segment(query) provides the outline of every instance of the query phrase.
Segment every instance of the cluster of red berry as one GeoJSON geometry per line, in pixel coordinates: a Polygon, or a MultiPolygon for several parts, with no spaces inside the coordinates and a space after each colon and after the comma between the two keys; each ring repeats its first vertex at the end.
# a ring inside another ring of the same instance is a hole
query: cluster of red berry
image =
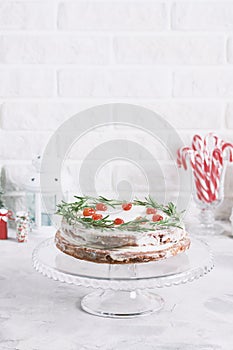
{"type": "MultiPolygon", "coordinates": [[[[102,216],[104,215],[96,213],[96,211],[105,211],[107,210],[107,206],[105,204],[101,203],[97,203],[95,207],[95,209],[91,207],[86,207],[83,211],[83,217],[84,215],[86,217],[91,216],[93,220],[100,220],[104,217],[102,216]]],[[[161,215],[157,214],[157,210],[154,208],[147,208],[146,210],[146,214],[151,215],[149,214],[153,215],[152,217],[152,221],[155,222],[163,220],[163,218],[161,215]]],[[[126,211],[130,210],[132,207],[132,203],[123,203],[122,205],[122,209],[126,211]]],[[[120,225],[124,223],[124,220],[120,218],[116,218],[114,221],[115,226],[116,225],[120,225]]]]}
{"type": "Polygon", "coordinates": [[[157,210],[154,208],[147,208],[146,210],[146,214],[150,215],[150,214],[154,215],[152,217],[152,221],[155,222],[163,220],[163,217],[159,214],[157,214],[157,210]]]}

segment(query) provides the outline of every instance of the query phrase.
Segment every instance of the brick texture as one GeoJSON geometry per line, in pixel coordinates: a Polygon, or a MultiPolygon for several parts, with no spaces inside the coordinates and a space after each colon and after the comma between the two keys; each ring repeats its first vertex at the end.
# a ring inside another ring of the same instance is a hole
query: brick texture
{"type": "Polygon", "coordinates": [[[95,97],[154,97],[171,96],[172,77],[171,74],[168,70],[128,69],[95,70],[91,69],[87,70],[72,70],[61,70],[59,73],[59,90],[60,96],[95,97]]]}
{"type": "Polygon", "coordinates": [[[233,69],[224,69],[210,69],[206,70],[202,69],[184,70],[176,71],[174,74],[174,97],[194,97],[211,98],[220,97],[218,98],[227,97],[233,97],[233,69]]]}
{"type": "Polygon", "coordinates": [[[212,2],[206,1],[189,1],[183,2],[184,1],[173,4],[172,9],[172,28],[182,30],[201,30],[205,31],[209,30],[213,31],[217,31],[219,30],[224,31],[233,30],[233,24],[232,20],[233,14],[233,3],[230,1],[216,1],[212,2]]]}
{"type": "Polygon", "coordinates": [[[224,38],[220,36],[208,36],[204,35],[200,36],[186,36],[174,35],[158,36],[151,36],[153,37],[143,36],[122,36],[114,39],[114,51],[116,62],[122,64],[200,64],[220,64],[224,62],[224,38]]]}
{"type": "Polygon", "coordinates": [[[52,1],[17,1],[5,0],[0,2],[0,29],[7,30],[50,30],[55,28],[55,9],[52,1]]]}
{"type": "Polygon", "coordinates": [[[120,30],[118,31],[127,30],[133,31],[144,30],[162,30],[167,28],[168,24],[168,15],[166,5],[164,2],[142,1],[144,2],[136,1],[80,1],[64,2],[59,5],[58,16],[58,25],[60,29],[79,30],[92,30],[97,31],[102,30],[106,31],[111,30],[120,30]]]}
{"type": "MultiPolygon", "coordinates": [[[[154,129],[149,131],[130,129],[122,125],[112,125],[87,132],[71,148],[63,165],[64,188],[80,191],[78,173],[90,153],[100,144],[110,140],[125,139],[130,143],[137,142],[140,147],[134,157],[144,164],[144,169],[138,168],[129,160],[116,161],[111,159],[105,164],[99,164],[99,171],[96,175],[96,188],[102,193],[117,193],[118,187],[127,192],[127,186],[124,181],[128,179],[135,192],[148,192],[146,176],[152,174],[157,188],[152,187],[161,199],[165,192],[167,198],[175,198],[178,192],[187,191],[177,182],[174,154],[182,142],[189,144],[195,132],[203,135],[213,130],[227,140],[233,141],[233,1],[209,0],[198,1],[190,0],[110,0],[0,0],[0,168],[7,167],[12,189],[21,189],[26,165],[29,166],[32,158],[43,151],[49,139],[57,129],[72,116],[87,108],[106,103],[127,103],[145,107],[164,117],[164,126],[171,125],[171,131],[167,136],[165,145],[153,138],[154,129]],[[158,165],[156,169],[144,156],[144,150],[150,151],[158,165]],[[180,134],[180,142],[174,138],[174,133],[180,134]]],[[[226,187],[227,205],[233,204],[232,194],[230,190],[233,179],[232,172],[228,172],[226,187]]],[[[68,133],[66,138],[56,138],[56,157],[60,156],[62,143],[69,139],[68,133]]],[[[87,180],[93,179],[91,171],[86,171],[87,180]]],[[[89,159],[87,163],[90,169],[95,159],[89,159]]]]}
{"type": "Polygon", "coordinates": [[[54,72],[51,70],[38,68],[34,69],[29,68],[27,69],[9,69],[5,70],[0,68],[0,97],[43,97],[52,96],[56,88],[55,83],[55,79],[54,72]]]}
{"type": "Polygon", "coordinates": [[[106,37],[67,35],[49,35],[51,34],[35,35],[14,35],[0,36],[0,63],[46,64],[54,63],[59,64],[107,64],[109,60],[109,41],[106,37]]]}

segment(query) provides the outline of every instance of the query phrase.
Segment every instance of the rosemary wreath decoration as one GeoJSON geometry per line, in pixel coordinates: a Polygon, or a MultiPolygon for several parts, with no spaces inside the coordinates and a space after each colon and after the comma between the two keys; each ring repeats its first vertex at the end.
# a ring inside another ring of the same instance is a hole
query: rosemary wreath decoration
{"type": "Polygon", "coordinates": [[[101,203],[108,207],[115,208],[123,205],[127,202],[114,199],[108,199],[102,196],[97,197],[85,196],[74,196],[76,201],[72,203],[68,203],[63,201],[56,207],[58,208],[56,214],[61,215],[70,224],[80,223],[86,228],[97,228],[103,230],[113,230],[115,229],[123,231],[134,231],[147,232],[156,228],[163,229],[170,227],[174,227],[183,228],[181,218],[181,214],[184,212],[177,212],[177,209],[174,203],[170,202],[166,205],[158,204],[151,196],[145,197],[144,201],[135,198],[131,203],[134,206],[143,206],[146,208],[153,208],[159,210],[167,216],[161,220],[155,222],[148,219],[146,216],[137,218],[131,221],[124,222],[120,224],[116,225],[114,220],[109,218],[109,214],[98,219],[93,219],[93,217],[83,216],[83,210],[86,208],[91,208],[95,209],[97,204],[101,203]]]}

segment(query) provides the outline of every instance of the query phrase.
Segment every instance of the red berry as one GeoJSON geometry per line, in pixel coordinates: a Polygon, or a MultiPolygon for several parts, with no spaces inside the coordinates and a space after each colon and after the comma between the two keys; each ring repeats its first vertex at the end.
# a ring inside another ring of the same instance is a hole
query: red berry
{"type": "Polygon", "coordinates": [[[163,217],[161,215],[157,214],[155,214],[154,216],[153,214],[152,221],[155,222],[163,220],[163,217]]]}
{"type": "Polygon", "coordinates": [[[130,210],[132,207],[132,203],[123,203],[122,205],[122,209],[126,211],[130,210]]]}
{"type": "Polygon", "coordinates": [[[99,214],[93,214],[92,217],[93,220],[101,220],[103,217],[103,215],[99,214]]]}
{"type": "Polygon", "coordinates": [[[146,214],[156,214],[157,210],[154,208],[147,208],[146,210],[146,214]]]}
{"type": "Polygon", "coordinates": [[[83,213],[84,216],[93,216],[91,215],[95,214],[95,210],[96,209],[92,208],[86,207],[88,208],[84,208],[83,213]]]}
{"type": "Polygon", "coordinates": [[[101,203],[97,203],[96,206],[96,210],[101,211],[106,211],[107,210],[107,206],[105,204],[101,203]]]}
{"type": "Polygon", "coordinates": [[[116,225],[120,225],[124,223],[124,220],[120,218],[116,218],[114,221],[115,226],[116,225]]]}

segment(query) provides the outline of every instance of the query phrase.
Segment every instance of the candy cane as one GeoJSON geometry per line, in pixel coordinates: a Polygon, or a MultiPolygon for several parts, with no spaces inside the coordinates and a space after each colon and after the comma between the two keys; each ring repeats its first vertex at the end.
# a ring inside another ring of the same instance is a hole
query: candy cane
{"type": "Polygon", "coordinates": [[[179,148],[177,162],[180,167],[182,166],[186,171],[187,167],[187,160],[189,159],[193,172],[197,195],[200,200],[207,203],[210,203],[218,199],[219,189],[222,174],[222,170],[224,163],[224,159],[233,162],[233,143],[225,142],[216,135],[210,132],[204,139],[204,141],[200,135],[194,135],[192,142],[192,148],[188,147],[179,148]]]}
{"type": "Polygon", "coordinates": [[[206,178],[205,174],[203,170],[204,170],[204,165],[203,156],[200,154],[196,154],[194,158],[195,162],[193,163],[192,164],[193,169],[199,178],[201,183],[203,183],[203,188],[205,188],[205,190],[208,190],[208,187],[206,183],[206,178]]]}
{"type": "Polygon", "coordinates": [[[228,150],[229,150],[229,161],[232,162],[233,160],[233,144],[231,143],[229,143],[225,142],[224,144],[223,142],[222,149],[223,154],[225,153],[226,155],[225,151],[228,150]]]}
{"type": "Polygon", "coordinates": [[[219,149],[214,149],[213,156],[211,160],[211,164],[208,165],[208,171],[205,170],[205,159],[204,155],[197,154],[195,158],[195,162],[193,165],[195,180],[199,199],[209,203],[217,199],[220,182],[221,171],[220,167],[222,163],[221,153],[219,149]]]}
{"type": "Polygon", "coordinates": [[[220,175],[218,163],[216,159],[214,157],[212,160],[212,164],[210,178],[210,192],[211,200],[213,201],[217,199],[218,195],[218,191],[220,183],[220,175]]]}
{"type": "Polygon", "coordinates": [[[204,163],[203,160],[203,156],[200,154],[196,154],[195,157],[194,162],[190,163],[192,164],[193,172],[195,180],[195,183],[197,191],[198,198],[203,201],[208,202],[210,201],[210,197],[209,186],[208,180],[203,170],[204,163]]]}
{"type": "Polygon", "coordinates": [[[178,167],[181,167],[182,163],[181,160],[180,149],[178,149],[177,152],[177,161],[178,167]]]}
{"type": "Polygon", "coordinates": [[[184,168],[186,171],[187,169],[187,155],[189,155],[191,151],[192,152],[194,151],[189,147],[183,147],[178,150],[178,155],[177,162],[179,167],[181,167],[182,164],[184,168]]]}
{"type": "Polygon", "coordinates": [[[216,200],[218,195],[218,191],[220,183],[221,171],[221,169],[223,165],[223,156],[222,152],[220,148],[223,142],[218,136],[212,133],[210,133],[205,137],[204,141],[204,145],[206,149],[206,152],[209,153],[210,166],[205,168],[207,179],[209,176],[209,193],[212,201],[216,200]],[[209,142],[212,141],[212,144],[209,142]]]}
{"type": "Polygon", "coordinates": [[[181,151],[182,153],[181,149],[182,148],[178,149],[177,154],[177,163],[180,168],[182,165],[182,158],[181,151]]]}
{"type": "Polygon", "coordinates": [[[219,162],[222,167],[223,165],[223,152],[221,151],[222,150],[216,147],[213,151],[212,156],[215,160],[219,162]]]}
{"type": "Polygon", "coordinates": [[[199,135],[194,135],[192,143],[192,149],[195,151],[201,151],[199,152],[203,151],[204,145],[202,137],[199,135]]]}
{"type": "Polygon", "coordinates": [[[200,200],[208,203],[211,202],[210,195],[209,197],[209,192],[204,189],[197,174],[194,171],[195,184],[197,192],[197,195],[199,199],[200,200]]]}
{"type": "Polygon", "coordinates": [[[205,149],[212,149],[219,145],[219,144],[221,141],[221,140],[218,136],[213,133],[210,133],[206,135],[204,139],[204,145],[205,149]],[[210,141],[212,141],[212,144],[210,144],[210,141]]]}
{"type": "Polygon", "coordinates": [[[210,159],[209,152],[206,150],[203,151],[204,163],[204,172],[207,173],[210,171],[210,159]]]}

